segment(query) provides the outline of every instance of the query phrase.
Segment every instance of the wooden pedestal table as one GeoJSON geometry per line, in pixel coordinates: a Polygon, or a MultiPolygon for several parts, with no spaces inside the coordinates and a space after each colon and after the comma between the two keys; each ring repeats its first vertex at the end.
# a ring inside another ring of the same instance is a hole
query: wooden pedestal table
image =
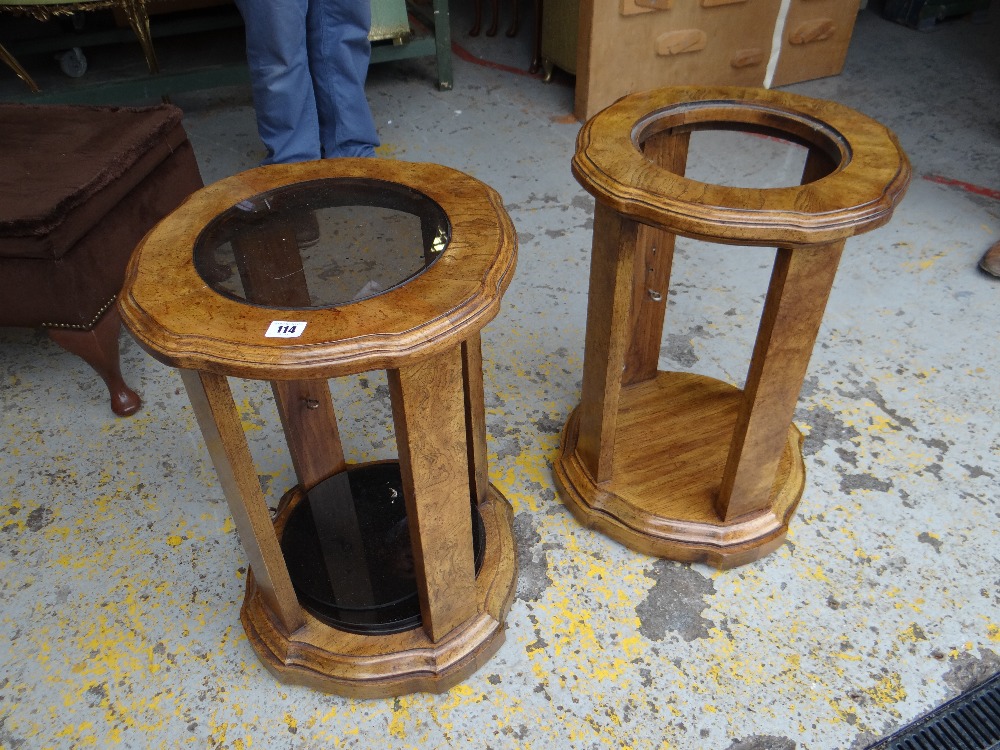
{"type": "Polygon", "coordinates": [[[480,331],[496,314],[516,265],[516,234],[497,194],[484,184],[446,167],[369,159],[344,159],[257,168],[201,190],[146,237],[132,258],[120,304],[125,323],[145,349],[161,361],[180,369],[251,566],[241,620],[254,650],[277,678],[351,696],[371,697],[444,690],[471,674],[500,646],[515,587],[516,567],[509,503],[488,481],[480,331]],[[399,459],[349,466],[345,460],[327,379],[386,369],[399,459]],[[284,495],[272,522],[226,376],[270,381],[299,484],[284,495]]]}
{"type": "Polygon", "coordinates": [[[554,470],[563,500],[579,519],[638,551],[682,561],[702,561],[725,569],[765,556],[781,543],[805,484],[800,434],[791,420],[845,240],[886,223],[909,183],[910,166],[894,135],[879,123],[840,105],[779,92],[754,89],[676,87],[626,97],[589,120],[579,134],[572,172],[596,200],[581,403],[568,418],[554,470]],[[677,235],[731,245],[777,247],[776,260],[744,389],[701,375],[657,371],[674,242],[677,235]],[[690,135],[694,130],[738,130],[775,137],[808,149],[801,185],[778,188],[725,187],[684,178],[690,135]]]}

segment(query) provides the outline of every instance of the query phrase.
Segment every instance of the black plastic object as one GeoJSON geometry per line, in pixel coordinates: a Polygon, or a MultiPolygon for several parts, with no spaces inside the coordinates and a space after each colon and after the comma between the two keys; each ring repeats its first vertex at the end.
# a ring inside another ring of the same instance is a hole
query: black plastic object
{"type": "Polygon", "coordinates": [[[890,20],[923,31],[931,30],[941,21],[955,16],[971,14],[973,21],[984,21],[991,0],[885,0],[882,9],[882,16],[890,20]]]}
{"type": "MultiPolygon", "coordinates": [[[[301,605],[326,624],[350,632],[365,634],[386,634],[399,632],[420,626],[421,620],[414,570],[413,556],[405,507],[399,462],[388,461],[350,468],[325,480],[312,488],[292,511],[284,527],[281,545],[286,564],[301,605]]],[[[478,509],[470,502],[472,518],[472,540],[476,572],[480,568],[485,547],[485,530],[478,509]]]]}
{"type": "Polygon", "coordinates": [[[868,750],[997,750],[1000,746],[1000,672],[980,685],[956,697],[887,738],[869,746],[868,750]]]}

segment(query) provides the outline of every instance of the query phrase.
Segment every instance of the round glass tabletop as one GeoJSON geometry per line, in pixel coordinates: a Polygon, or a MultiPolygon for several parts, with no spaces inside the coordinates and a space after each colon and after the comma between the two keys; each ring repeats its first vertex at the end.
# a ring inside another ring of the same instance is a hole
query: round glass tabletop
{"type": "Polygon", "coordinates": [[[311,309],[337,307],[375,297],[408,281],[432,265],[447,247],[452,232],[446,213],[434,200],[406,185],[376,179],[347,177],[310,180],[280,187],[245,199],[218,215],[200,234],[194,245],[194,267],[210,288],[227,297],[257,306],[287,309],[311,309]]]}

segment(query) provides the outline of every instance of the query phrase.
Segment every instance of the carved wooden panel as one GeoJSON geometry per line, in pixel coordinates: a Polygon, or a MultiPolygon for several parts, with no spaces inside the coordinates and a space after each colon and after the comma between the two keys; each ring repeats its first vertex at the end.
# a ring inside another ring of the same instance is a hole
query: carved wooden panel
{"type": "Polygon", "coordinates": [[[579,31],[576,64],[577,83],[575,113],[583,121],[626,94],[672,85],[778,86],[840,73],[860,3],[856,0],[737,0],[579,0],[579,31]]]}
{"type": "Polygon", "coordinates": [[[726,85],[759,86],[764,83],[775,25],[782,0],[674,0],[667,9],[656,12],[640,12],[652,5],[652,0],[624,0],[614,3],[603,0],[581,0],[579,43],[577,62],[576,115],[585,120],[625,94],[670,85],[726,85]]]}
{"type": "Polygon", "coordinates": [[[708,38],[706,33],[700,29],[687,29],[667,32],[657,38],[655,44],[656,55],[667,56],[701,51],[706,47],[708,38]]]}
{"type": "Polygon", "coordinates": [[[674,0],[620,0],[620,11],[621,15],[632,15],[657,11],[669,10],[672,7],[674,0]]]}
{"type": "Polygon", "coordinates": [[[859,7],[859,0],[791,0],[783,31],[780,53],[770,85],[780,86],[804,80],[839,74],[843,66],[859,7]]]}

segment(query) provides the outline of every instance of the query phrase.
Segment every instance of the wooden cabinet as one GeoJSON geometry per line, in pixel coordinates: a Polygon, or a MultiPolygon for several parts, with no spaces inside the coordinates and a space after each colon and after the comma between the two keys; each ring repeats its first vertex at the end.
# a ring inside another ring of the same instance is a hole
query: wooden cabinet
{"type": "Polygon", "coordinates": [[[584,121],[623,95],[670,85],[727,85],[772,87],[837,74],[842,69],[859,6],[859,0],[618,0],[543,0],[541,44],[543,60],[577,74],[575,113],[584,121]],[[576,48],[566,49],[575,29],[576,48]]]}

